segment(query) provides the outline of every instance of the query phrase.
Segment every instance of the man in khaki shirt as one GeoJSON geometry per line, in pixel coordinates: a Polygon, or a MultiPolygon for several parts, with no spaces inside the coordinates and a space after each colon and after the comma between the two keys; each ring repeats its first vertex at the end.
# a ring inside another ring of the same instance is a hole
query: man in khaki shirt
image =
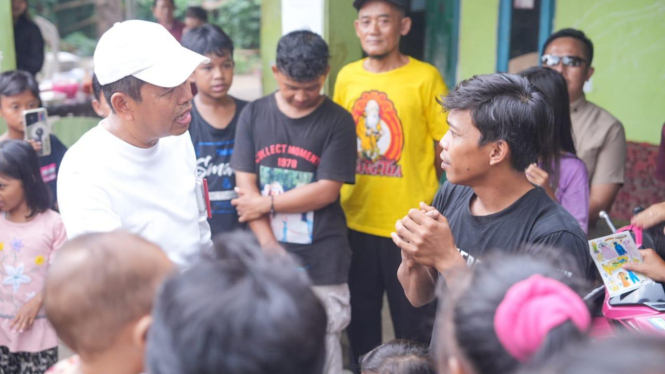
{"type": "Polygon", "coordinates": [[[561,73],[567,82],[571,106],[571,116],[575,146],[577,155],[586,165],[590,182],[589,213],[589,226],[593,229],[601,210],[610,211],[619,190],[624,182],[626,150],[625,132],[621,122],[604,109],[586,100],[583,90],[584,83],[589,80],[594,73],[594,69],[591,65],[593,57],[593,45],[583,32],[573,29],[562,29],[549,37],[545,43],[542,59],[543,65],[561,73]]]}

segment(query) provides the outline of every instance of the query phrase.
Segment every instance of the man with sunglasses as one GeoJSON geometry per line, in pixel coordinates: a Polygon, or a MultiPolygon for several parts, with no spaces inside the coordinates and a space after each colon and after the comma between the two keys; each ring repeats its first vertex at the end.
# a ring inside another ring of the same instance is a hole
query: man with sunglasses
{"type": "Polygon", "coordinates": [[[543,49],[544,53],[541,59],[543,66],[560,72],[567,82],[570,102],[573,133],[577,155],[585,164],[588,170],[590,185],[589,229],[593,230],[601,210],[610,210],[620,188],[624,182],[626,147],[625,131],[621,122],[604,109],[586,100],[583,89],[584,83],[592,77],[595,69],[591,66],[593,58],[593,44],[582,31],[574,29],[562,29],[550,36],[546,41],[543,49]]]}

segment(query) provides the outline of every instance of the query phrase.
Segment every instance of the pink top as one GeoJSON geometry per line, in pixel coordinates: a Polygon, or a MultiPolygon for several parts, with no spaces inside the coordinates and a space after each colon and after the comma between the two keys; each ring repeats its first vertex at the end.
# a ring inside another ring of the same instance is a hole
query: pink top
{"type": "Polygon", "coordinates": [[[45,372],[45,374],[73,374],[78,372],[80,364],[80,359],[78,355],[74,355],[66,359],[61,360],[45,372]]]}
{"type": "Polygon", "coordinates": [[[575,156],[569,153],[565,153],[560,160],[560,172],[558,184],[555,195],[561,206],[567,210],[578,222],[585,233],[588,233],[589,199],[589,187],[587,170],[584,162],[575,156]]]}
{"type": "Polygon", "coordinates": [[[65,243],[66,237],[65,229],[59,214],[51,210],[38,215],[26,223],[16,223],[6,220],[4,214],[0,213],[0,277],[2,281],[0,288],[0,345],[8,347],[11,352],[38,352],[56,347],[58,343],[55,331],[45,317],[43,309],[39,311],[31,329],[20,333],[13,333],[10,328],[10,323],[22,306],[38,293],[42,291],[47,270],[53,259],[55,251],[65,243]]]}

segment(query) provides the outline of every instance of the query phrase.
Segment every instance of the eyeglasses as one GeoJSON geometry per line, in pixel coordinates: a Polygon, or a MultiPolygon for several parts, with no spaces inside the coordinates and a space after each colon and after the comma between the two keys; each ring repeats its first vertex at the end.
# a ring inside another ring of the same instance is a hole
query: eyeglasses
{"type": "Polygon", "coordinates": [[[541,56],[541,61],[543,65],[551,67],[556,66],[561,62],[563,63],[563,66],[575,67],[579,67],[583,63],[587,63],[587,61],[579,57],[573,56],[564,56],[548,55],[550,54],[541,56]]]}

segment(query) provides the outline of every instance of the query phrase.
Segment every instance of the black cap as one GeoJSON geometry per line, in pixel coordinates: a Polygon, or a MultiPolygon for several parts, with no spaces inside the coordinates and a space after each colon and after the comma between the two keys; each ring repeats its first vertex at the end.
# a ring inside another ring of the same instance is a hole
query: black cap
{"type": "MultiPolygon", "coordinates": [[[[387,2],[396,6],[406,11],[408,10],[409,6],[409,0],[380,0],[387,2]]],[[[353,6],[358,10],[367,2],[371,0],[356,0],[353,2],[353,6]]]]}

